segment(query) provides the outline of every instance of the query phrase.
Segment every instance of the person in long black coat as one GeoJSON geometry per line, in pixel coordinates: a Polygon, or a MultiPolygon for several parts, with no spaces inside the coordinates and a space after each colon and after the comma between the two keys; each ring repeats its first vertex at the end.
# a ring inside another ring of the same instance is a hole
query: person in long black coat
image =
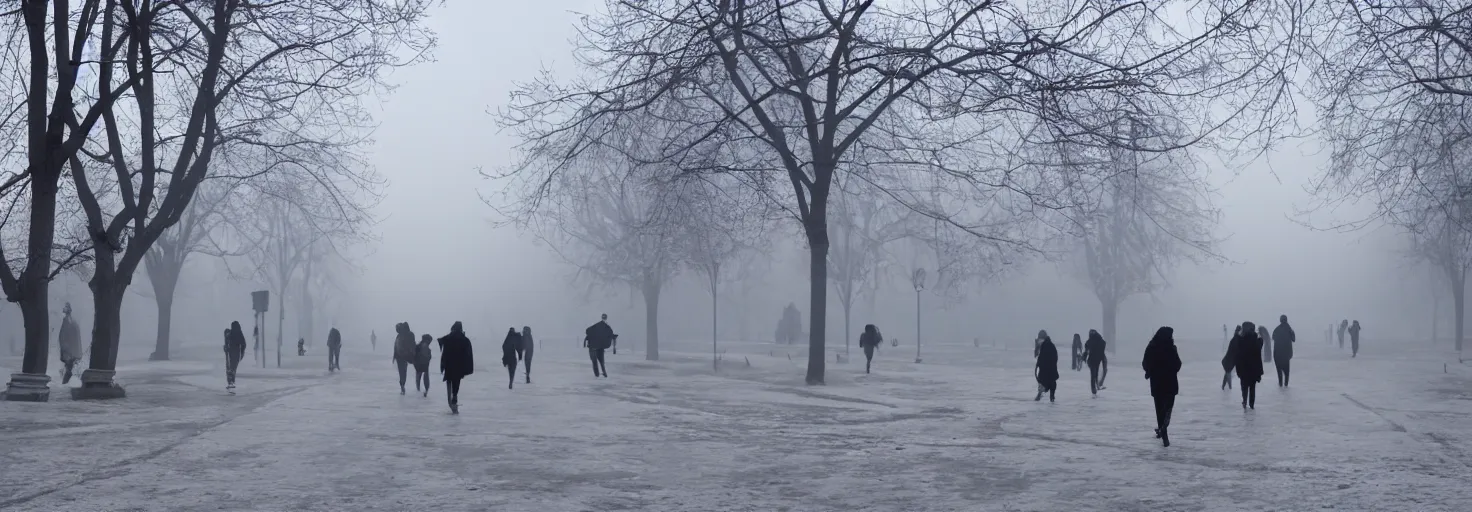
{"type": "Polygon", "coordinates": [[[1361,328],[1358,320],[1354,320],[1350,327],[1347,330],[1350,335],[1351,339],[1352,358],[1357,357],[1359,346],[1361,328]]]}
{"type": "MultiPolygon", "coordinates": [[[[1058,369],[1058,352],[1050,337],[1044,336],[1039,346],[1035,367],[1035,376],[1042,389],[1047,391],[1051,402],[1055,402],[1057,383],[1060,377],[1058,369]]],[[[1034,401],[1040,400],[1042,396],[1041,389],[1034,401]]]]}
{"type": "Polygon", "coordinates": [[[600,368],[603,378],[607,377],[606,365],[604,351],[611,347],[617,336],[613,332],[612,328],[607,324],[607,314],[602,314],[600,321],[587,328],[583,345],[588,349],[595,377],[599,376],[600,368]]]}
{"type": "Polygon", "coordinates": [[[509,376],[508,389],[513,389],[515,380],[517,363],[522,354],[522,336],[514,327],[510,328],[502,346],[503,354],[502,362],[503,366],[507,368],[509,376]]]}
{"type": "Polygon", "coordinates": [[[1090,370],[1091,394],[1096,395],[1101,386],[1099,374],[1100,365],[1105,359],[1106,342],[1096,330],[1091,329],[1088,334],[1088,338],[1084,345],[1084,352],[1083,356],[1090,370]]]}
{"type": "Polygon", "coordinates": [[[1265,326],[1258,326],[1257,330],[1259,338],[1263,341],[1262,351],[1261,349],[1263,363],[1268,363],[1273,361],[1273,353],[1272,336],[1265,326]]]}
{"type": "Polygon", "coordinates": [[[866,374],[870,372],[873,357],[875,350],[883,341],[882,335],[874,324],[867,324],[859,340],[859,343],[866,357],[866,374]]]}
{"type": "Polygon", "coordinates": [[[340,356],[342,341],[340,332],[334,327],[329,330],[327,345],[328,346],[329,366],[329,372],[340,370],[340,356]]]}
{"type": "Polygon", "coordinates": [[[1071,369],[1075,371],[1080,371],[1083,366],[1082,361],[1083,345],[1081,336],[1077,333],[1075,333],[1072,338],[1071,357],[1071,369]]]}
{"type": "Polygon", "coordinates": [[[525,378],[526,383],[530,384],[530,370],[535,348],[535,344],[532,333],[529,326],[524,326],[522,330],[522,341],[523,357],[522,361],[524,369],[525,378]]]}
{"type": "Polygon", "coordinates": [[[1238,376],[1243,399],[1242,404],[1244,409],[1255,409],[1255,388],[1264,373],[1263,363],[1260,355],[1262,351],[1263,341],[1258,334],[1255,326],[1251,321],[1242,323],[1241,333],[1234,342],[1237,346],[1235,362],[1235,369],[1238,376]]]}
{"type": "Polygon", "coordinates": [[[430,344],[433,338],[430,334],[423,334],[415,349],[413,365],[416,373],[415,378],[416,386],[416,390],[422,392],[422,396],[427,397],[430,385],[429,370],[432,357],[432,353],[430,344]]]}
{"type": "Polygon", "coordinates": [[[1156,435],[1166,447],[1170,446],[1168,428],[1172,414],[1175,398],[1179,391],[1178,373],[1182,365],[1173,337],[1173,329],[1169,327],[1160,327],[1146,347],[1142,361],[1142,367],[1145,373],[1145,378],[1150,381],[1150,389],[1154,402],[1157,420],[1156,435]]]}
{"type": "Polygon", "coordinates": [[[1296,341],[1296,334],[1289,324],[1286,315],[1280,315],[1280,323],[1272,332],[1274,360],[1279,387],[1285,387],[1289,385],[1290,375],[1290,363],[1293,356],[1293,345],[1296,341]]]}
{"type": "Polygon", "coordinates": [[[235,387],[235,379],[238,368],[247,346],[243,331],[238,321],[232,321],[230,328],[225,331],[225,342],[224,351],[226,355],[226,364],[227,388],[232,394],[235,387]]]}
{"type": "Polygon", "coordinates": [[[395,325],[396,335],[393,349],[392,359],[398,370],[401,395],[406,394],[406,388],[407,370],[413,362],[416,348],[415,336],[406,321],[395,325]]]}
{"type": "Polygon", "coordinates": [[[470,340],[465,336],[461,322],[457,321],[452,325],[450,333],[438,339],[441,347],[441,370],[444,382],[446,382],[449,405],[453,413],[458,414],[458,393],[462,379],[473,373],[474,364],[472,346],[470,340]]]}
{"type": "Polygon", "coordinates": [[[1241,333],[1241,327],[1239,324],[1235,329],[1232,338],[1229,340],[1226,352],[1221,362],[1224,372],[1221,388],[1223,390],[1232,388],[1231,378],[1236,363],[1237,343],[1241,333]]]}

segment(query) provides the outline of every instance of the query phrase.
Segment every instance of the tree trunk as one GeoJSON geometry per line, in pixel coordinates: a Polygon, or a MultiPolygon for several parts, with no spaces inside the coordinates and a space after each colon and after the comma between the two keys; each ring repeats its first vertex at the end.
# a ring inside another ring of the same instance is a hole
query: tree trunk
{"type": "Polygon", "coordinates": [[[1433,287],[1433,303],[1431,323],[1431,337],[1432,345],[1435,346],[1439,340],[1439,320],[1440,298],[1440,294],[1435,292],[1433,287]]]}
{"type": "MultiPolygon", "coordinates": [[[[93,294],[94,312],[92,335],[88,370],[94,372],[106,372],[110,373],[115,371],[119,346],[122,298],[128,284],[121,280],[111,261],[98,261],[89,284],[93,294]]],[[[84,374],[83,385],[86,388],[89,383],[84,374]]]]}
{"type": "Polygon", "coordinates": [[[1465,275],[1461,275],[1459,279],[1454,279],[1452,285],[1452,290],[1454,310],[1454,323],[1455,349],[1460,354],[1463,346],[1464,324],[1465,286],[1465,275]]]}
{"type": "Polygon", "coordinates": [[[49,289],[47,281],[42,280],[40,284],[22,281],[22,295],[19,305],[22,312],[25,344],[22,365],[22,373],[38,375],[45,375],[47,371],[50,341],[49,318],[49,289]]]}
{"type": "Polygon", "coordinates": [[[154,361],[170,359],[170,349],[172,305],[182,264],[167,260],[150,258],[145,263],[147,272],[151,282],[156,300],[157,312],[156,347],[149,359],[154,361]]]}
{"type": "Polygon", "coordinates": [[[810,223],[807,229],[810,252],[810,331],[808,365],[806,379],[807,385],[823,385],[825,376],[826,326],[827,258],[829,248],[825,224],[810,223]]]}
{"type": "Polygon", "coordinates": [[[842,301],[844,320],[845,358],[850,354],[851,336],[851,307],[852,303],[851,299],[846,301],[842,301]]]}
{"type": "Polygon", "coordinates": [[[1102,335],[1107,343],[1106,353],[1116,353],[1119,342],[1116,338],[1116,323],[1118,310],[1119,300],[1101,300],[1102,308],[1102,335]]]}
{"type": "Polygon", "coordinates": [[[719,367],[718,336],[718,298],[717,287],[718,285],[713,279],[711,283],[712,301],[712,338],[713,360],[713,371],[718,371],[719,367]]]}
{"type": "Polygon", "coordinates": [[[661,283],[655,283],[647,279],[642,289],[646,313],[646,360],[655,361],[659,359],[658,325],[658,308],[661,283]]]}
{"type": "MultiPolygon", "coordinates": [[[[281,368],[281,356],[282,338],[284,331],[285,293],[280,294],[281,299],[278,308],[277,363],[277,367],[281,368]]],[[[263,367],[266,367],[265,354],[266,348],[263,342],[262,346],[263,358],[263,367]]],[[[283,290],[287,287],[283,286],[283,290]]]]}
{"type": "Polygon", "coordinates": [[[22,364],[22,374],[47,375],[50,342],[49,305],[49,293],[51,256],[55,231],[56,190],[55,177],[48,184],[45,178],[38,176],[33,178],[31,185],[32,200],[28,238],[28,263],[18,279],[19,301],[23,316],[25,347],[22,364]]]}

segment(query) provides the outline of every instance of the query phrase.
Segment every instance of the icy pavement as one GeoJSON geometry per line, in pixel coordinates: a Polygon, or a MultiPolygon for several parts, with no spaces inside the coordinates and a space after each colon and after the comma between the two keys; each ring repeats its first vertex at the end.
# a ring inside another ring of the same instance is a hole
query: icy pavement
{"type": "Polygon", "coordinates": [[[131,363],[118,374],[129,383],[129,399],[110,402],[73,402],[57,391],[51,404],[0,402],[0,510],[485,510],[512,511],[704,510],[796,511],[823,510],[1354,510],[1397,511],[1472,510],[1472,368],[1442,365],[1446,354],[1419,352],[1391,358],[1368,349],[1357,360],[1319,344],[1299,343],[1292,388],[1279,389],[1270,374],[1260,387],[1256,411],[1242,412],[1236,390],[1221,391],[1216,342],[1183,348],[1187,358],[1168,449],[1152,437],[1153,411],[1135,347],[1121,348],[1099,398],[1089,398],[1086,373],[1064,369],[1057,403],[1034,402],[1028,349],[927,345],[924,364],[912,364],[914,347],[882,347],[872,375],[863,375],[862,361],[829,365],[828,386],[802,385],[803,347],[732,344],[719,376],[711,375],[707,344],[665,348],[657,364],[627,350],[609,358],[610,379],[594,379],[582,349],[545,343],[535,358],[532,383],[509,391],[493,343],[478,343],[480,368],[462,386],[462,415],[449,415],[442,383],[435,379],[429,398],[397,394],[396,374],[386,352],[344,354],[344,373],[330,376],[320,369],[321,355],[289,362],[293,369],[242,369],[239,396],[224,395],[222,370],[215,363],[131,363]]]}

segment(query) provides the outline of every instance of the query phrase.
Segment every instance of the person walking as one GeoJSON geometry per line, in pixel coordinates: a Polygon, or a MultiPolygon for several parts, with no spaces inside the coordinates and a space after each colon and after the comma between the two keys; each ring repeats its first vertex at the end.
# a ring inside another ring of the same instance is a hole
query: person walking
{"type": "Polygon", "coordinates": [[[463,378],[473,373],[474,366],[472,345],[470,340],[464,335],[462,322],[457,321],[452,325],[450,333],[438,339],[441,348],[440,367],[447,390],[448,403],[453,414],[458,414],[458,394],[463,378]]]}
{"type": "Polygon", "coordinates": [[[235,385],[237,369],[247,348],[247,343],[241,327],[238,321],[232,321],[230,328],[225,330],[225,340],[224,349],[226,360],[227,391],[231,394],[235,393],[235,385]]]}
{"type": "Polygon", "coordinates": [[[428,334],[423,334],[419,342],[415,347],[414,360],[416,390],[420,391],[422,381],[422,396],[427,397],[430,388],[429,367],[432,357],[432,353],[430,344],[433,340],[432,336],[428,334]]]}
{"type": "Polygon", "coordinates": [[[1346,332],[1350,325],[1348,319],[1343,319],[1339,325],[1338,332],[1338,346],[1341,351],[1344,347],[1344,344],[1346,332]]]}
{"type": "Polygon", "coordinates": [[[1221,390],[1232,389],[1232,384],[1231,377],[1236,364],[1238,345],[1238,341],[1241,335],[1241,327],[1239,324],[1234,330],[1232,338],[1229,340],[1225,355],[1221,360],[1221,364],[1224,370],[1224,374],[1221,386],[1221,390]]]}
{"type": "Polygon", "coordinates": [[[600,369],[603,377],[607,379],[606,365],[604,351],[610,347],[617,336],[606,322],[607,314],[602,314],[600,321],[587,328],[585,332],[584,346],[588,349],[595,377],[599,376],[600,369]]]}
{"type": "Polygon", "coordinates": [[[1242,323],[1241,333],[1234,342],[1237,346],[1235,365],[1242,395],[1242,405],[1244,409],[1255,409],[1255,388],[1264,373],[1263,364],[1260,354],[1264,343],[1258,333],[1255,325],[1251,321],[1242,323]]]}
{"type": "Polygon", "coordinates": [[[72,307],[68,301],[63,308],[64,315],[59,328],[58,335],[59,354],[63,369],[62,383],[66,384],[72,378],[75,366],[83,356],[80,329],[72,315],[72,307]]]}
{"type": "Polygon", "coordinates": [[[375,331],[371,331],[370,336],[371,350],[376,351],[376,329],[375,331]]]}
{"type": "Polygon", "coordinates": [[[1261,352],[1263,363],[1269,363],[1273,361],[1273,350],[1272,337],[1268,330],[1265,326],[1257,326],[1258,337],[1262,340],[1263,344],[1261,352]]]}
{"type": "Polygon", "coordinates": [[[1358,320],[1354,320],[1352,324],[1348,329],[1351,340],[1352,358],[1356,357],[1358,352],[1361,328],[1358,320]]]}
{"type": "Polygon", "coordinates": [[[502,362],[503,366],[507,368],[509,376],[508,389],[514,389],[514,385],[517,363],[521,356],[522,348],[522,338],[520,333],[513,327],[508,329],[508,332],[502,346],[503,354],[502,362]]]}
{"type": "MultiPolygon", "coordinates": [[[[401,395],[407,394],[405,385],[408,367],[413,363],[416,349],[415,337],[406,321],[395,325],[396,334],[392,358],[398,370],[401,395]]],[[[418,381],[415,386],[418,387],[418,381]]]]}
{"type": "MultiPolygon", "coordinates": [[[[1040,354],[1042,344],[1045,339],[1049,339],[1049,337],[1045,330],[1040,330],[1034,340],[1034,349],[1035,369],[1036,371],[1036,361],[1040,354]]],[[[1038,387],[1037,396],[1040,398],[1046,389],[1042,382],[1038,380],[1038,387]]]]}
{"type": "Polygon", "coordinates": [[[523,363],[526,383],[530,384],[530,370],[534,352],[535,346],[534,340],[529,326],[524,326],[522,331],[523,363]]]}
{"type": "Polygon", "coordinates": [[[342,344],[342,340],[340,332],[334,327],[330,329],[327,343],[329,359],[329,372],[340,371],[340,352],[342,344]]]}
{"type": "Polygon", "coordinates": [[[1182,365],[1177,348],[1173,339],[1173,328],[1166,326],[1158,329],[1146,347],[1142,361],[1142,367],[1149,382],[1151,395],[1154,401],[1157,423],[1155,431],[1156,437],[1162,440],[1163,446],[1170,447],[1168,431],[1176,395],[1179,391],[1178,373],[1182,365]]]}
{"type": "Polygon", "coordinates": [[[1106,342],[1096,330],[1089,329],[1087,341],[1084,344],[1084,350],[1083,357],[1090,370],[1090,383],[1091,395],[1097,396],[1098,389],[1102,389],[1102,383],[1099,374],[1100,366],[1105,359],[1106,342]]]}
{"type": "Polygon", "coordinates": [[[1083,345],[1081,336],[1077,333],[1075,333],[1072,338],[1071,355],[1071,369],[1074,371],[1080,371],[1083,366],[1083,360],[1082,356],[1083,352],[1083,345]]]}
{"type": "Polygon", "coordinates": [[[1038,355],[1035,364],[1035,377],[1040,386],[1040,390],[1034,401],[1041,401],[1043,389],[1047,391],[1051,402],[1056,402],[1056,392],[1057,382],[1060,377],[1058,369],[1058,352],[1050,337],[1045,335],[1039,345],[1038,355]]]}
{"type": "Polygon", "coordinates": [[[873,357],[876,349],[883,341],[882,335],[874,324],[867,324],[861,334],[859,343],[866,357],[866,374],[870,373],[873,357]]]}
{"type": "Polygon", "coordinates": [[[1280,315],[1280,324],[1272,331],[1274,362],[1278,379],[1278,386],[1283,387],[1289,386],[1290,374],[1290,363],[1293,356],[1293,346],[1296,341],[1296,334],[1288,322],[1286,315],[1280,315]]]}

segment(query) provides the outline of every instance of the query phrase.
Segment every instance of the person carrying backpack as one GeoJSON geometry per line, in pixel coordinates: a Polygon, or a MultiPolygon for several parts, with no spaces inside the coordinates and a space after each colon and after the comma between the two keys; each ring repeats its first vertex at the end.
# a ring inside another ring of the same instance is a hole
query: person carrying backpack
{"type": "Polygon", "coordinates": [[[424,334],[415,348],[413,363],[416,372],[415,376],[416,390],[421,391],[420,387],[422,380],[422,395],[427,398],[430,386],[430,382],[428,370],[432,358],[432,354],[430,344],[433,339],[432,335],[424,334]]]}
{"type": "Polygon", "coordinates": [[[407,377],[407,368],[414,360],[416,348],[414,335],[406,321],[395,325],[396,333],[392,358],[398,370],[401,395],[406,394],[405,381],[407,377]]]}

